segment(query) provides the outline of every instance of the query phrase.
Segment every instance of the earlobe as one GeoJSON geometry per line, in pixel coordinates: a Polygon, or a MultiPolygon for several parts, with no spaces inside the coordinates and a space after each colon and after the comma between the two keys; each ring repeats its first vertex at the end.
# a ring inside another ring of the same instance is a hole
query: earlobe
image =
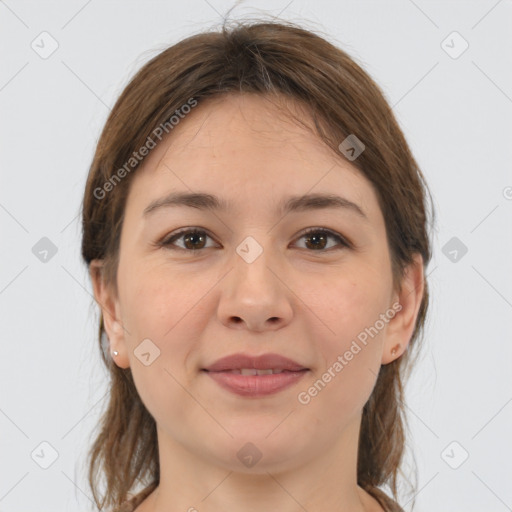
{"type": "Polygon", "coordinates": [[[390,363],[402,355],[407,349],[415,328],[420,306],[423,298],[424,290],[424,271],[423,260],[420,254],[415,254],[413,263],[408,266],[403,277],[400,292],[394,297],[401,307],[390,321],[387,327],[385,341],[383,347],[382,364],[386,364],[390,363]]]}
{"type": "Polygon", "coordinates": [[[89,267],[89,271],[93,288],[94,297],[101,310],[104,328],[107,337],[109,341],[109,348],[110,354],[118,366],[125,368],[129,366],[125,353],[125,348],[124,329],[120,317],[118,301],[113,289],[105,282],[104,275],[104,264],[103,260],[92,260],[89,267]]]}

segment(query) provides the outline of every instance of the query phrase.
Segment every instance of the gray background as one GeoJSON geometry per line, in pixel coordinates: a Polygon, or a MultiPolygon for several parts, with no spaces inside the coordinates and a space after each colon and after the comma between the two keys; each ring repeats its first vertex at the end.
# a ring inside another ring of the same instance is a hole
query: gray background
{"type": "MultiPolygon", "coordinates": [[[[512,385],[511,381],[512,231],[511,115],[512,111],[512,5],[510,1],[389,1],[277,0],[245,3],[232,10],[231,19],[271,14],[323,32],[360,62],[382,87],[430,184],[439,221],[433,234],[434,258],[428,270],[433,301],[424,350],[407,388],[410,431],[409,445],[418,463],[417,511],[501,512],[512,509],[512,385]]],[[[90,283],[80,257],[79,207],[88,168],[99,134],[111,106],[135,70],[163,48],[196,31],[218,24],[233,3],[221,0],[193,0],[185,2],[72,0],[48,2],[0,0],[0,61],[1,153],[0,223],[2,236],[0,275],[1,346],[0,367],[0,512],[92,509],[82,464],[107,390],[96,342],[97,313],[92,301],[90,283]],[[43,253],[48,246],[47,236],[58,252],[43,253]],[[49,443],[59,456],[52,464],[52,448],[42,442],[49,443]]]]}

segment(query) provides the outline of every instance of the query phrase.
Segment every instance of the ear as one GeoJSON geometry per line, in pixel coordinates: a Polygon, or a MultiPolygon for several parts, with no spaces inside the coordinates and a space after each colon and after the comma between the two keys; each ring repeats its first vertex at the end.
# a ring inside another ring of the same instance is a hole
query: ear
{"type": "Polygon", "coordinates": [[[126,331],[121,321],[120,306],[114,287],[106,283],[104,275],[104,260],[95,259],[90,262],[89,269],[95,299],[101,310],[104,326],[109,343],[110,353],[115,363],[122,368],[129,368],[129,360],[127,356],[125,339],[126,331]],[[112,351],[117,351],[118,355],[114,356],[112,351]]]}
{"type": "Polygon", "coordinates": [[[424,269],[423,260],[420,254],[414,254],[414,262],[407,267],[403,278],[400,292],[394,294],[393,307],[397,312],[387,325],[382,357],[382,364],[387,364],[393,361],[402,355],[407,348],[413,333],[415,326],[424,291],[424,269]]]}

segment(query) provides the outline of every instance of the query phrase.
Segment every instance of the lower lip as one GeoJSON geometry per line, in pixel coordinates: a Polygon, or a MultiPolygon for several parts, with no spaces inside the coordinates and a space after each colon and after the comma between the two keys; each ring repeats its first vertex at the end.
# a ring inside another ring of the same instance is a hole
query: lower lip
{"type": "Polygon", "coordinates": [[[283,373],[263,375],[244,375],[227,372],[215,372],[205,371],[205,373],[222,387],[235,394],[247,397],[260,397],[276,393],[285,389],[291,386],[297,382],[306,374],[308,370],[303,370],[294,372],[283,371],[283,373]]]}

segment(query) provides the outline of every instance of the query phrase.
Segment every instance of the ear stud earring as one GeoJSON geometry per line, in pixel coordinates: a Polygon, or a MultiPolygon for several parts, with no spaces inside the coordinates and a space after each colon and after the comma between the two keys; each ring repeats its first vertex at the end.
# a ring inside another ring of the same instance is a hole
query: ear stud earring
{"type": "Polygon", "coordinates": [[[397,353],[400,346],[401,345],[397,345],[391,349],[391,353],[393,356],[397,353]]]}
{"type": "Polygon", "coordinates": [[[116,356],[120,353],[118,351],[113,351],[113,356],[116,356]]]}

